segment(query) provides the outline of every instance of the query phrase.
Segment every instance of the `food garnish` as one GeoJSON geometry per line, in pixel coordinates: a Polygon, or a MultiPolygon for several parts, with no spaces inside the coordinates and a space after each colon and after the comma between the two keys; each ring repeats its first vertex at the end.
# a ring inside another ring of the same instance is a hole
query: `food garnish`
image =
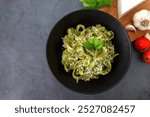
{"type": "Polygon", "coordinates": [[[87,49],[94,49],[98,50],[103,48],[105,44],[104,40],[95,38],[93,38],[83,43],[83,47],[87,49]]]}

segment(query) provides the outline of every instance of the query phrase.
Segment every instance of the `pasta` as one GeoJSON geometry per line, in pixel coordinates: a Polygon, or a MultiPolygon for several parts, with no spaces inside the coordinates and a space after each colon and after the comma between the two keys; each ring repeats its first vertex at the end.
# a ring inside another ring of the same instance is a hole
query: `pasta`
{"type": "Polygon", "coordinates": [[[62,61],[61,61],[64,66],[64,68],[66,72],[72,71],[72,75],[74,79],[78,82],[79,80],[90,81],[90,79],[98,79],[99,77],[99,75],[104,75],[108,74],[111,71],[112,67],[113,58],[119,54],[115,54],[114,46],[111,41],[114,37],[114,35],[113,31],[108,31],[103,25],[102,27],[99,23],[98,25],[85,28],[85,26],[81,24],[80,24],[75,27],[77,28],[69,28],[67,31],[67,36],[66,34],[63,38],[63,44],[62,61]],[[103,40],[105,43],[104,47],[103,47],[100,49],[88,49],[84,47],[83,46],[84,43],[89,40],[96,37],[99,40],[103,40]]]}

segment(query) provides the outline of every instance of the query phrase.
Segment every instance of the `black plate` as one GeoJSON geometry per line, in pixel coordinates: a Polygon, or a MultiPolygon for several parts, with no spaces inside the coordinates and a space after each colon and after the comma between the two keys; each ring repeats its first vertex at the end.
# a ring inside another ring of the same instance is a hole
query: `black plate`
{"type": "Polygon", "coordinates": [[[90,94],[93,93],[97,93],[108,90],[109,89],[116,85],[123,77],[127,71],[129,67],[131,59],[131,46],[130,41],[128,35],[121,24],[113,17],[110,15],[104,12],[97,10],[92,9],[88,10],[79,10],[71,13],[64,17],[55,25],[50,34],[48,39],[47,46],[47,53],[46,51],[48,63],[52,72],[57,79],[65,86],[68,88],[81,93],[86,93],[90,94]],[[100,76],[98,80],[92,80],[88,82],[83,81],[79,81],[79,83],[76,83],[76,80],[74,80],[71,73],[67,73],[64,69],[63,65],[61,64],[62,48],[63,42],[62,37],[64,37],[67,33],[67,29],[71,27],[75,27],[79,24],[84,24],[86,27],[98,24],[100,24],[104,26],[108,29],[114,31],[115,35],[115,38],[113,39],[113,43],[115,47],[115,51],[120,54],[119,55],[119,56],[115,58],[111,72],[107,75],[103,76],[100,76]]]}

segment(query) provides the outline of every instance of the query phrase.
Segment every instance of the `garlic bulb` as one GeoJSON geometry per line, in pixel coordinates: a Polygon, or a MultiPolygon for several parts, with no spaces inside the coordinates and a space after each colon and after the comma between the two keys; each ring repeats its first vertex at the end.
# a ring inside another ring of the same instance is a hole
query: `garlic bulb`
{"type": "Polygon", "coordinates": [[[129,24],[125,26],[126,31],[127,30],[136,32],[136,29],[133,25],[129,24]]]}
{"type": "Polygon", "coordinates": [[[150,39],[150,32],[149,32],[145,34],[145,39],[146,37],[149,41],[150,39]]]}
{"type": "Polygon", "coordinates": [[[148,10],[144,10],[146,9],[142,10],[134,14],[133,18],[133,22],[135,27],[142,31],[146,30],[150,30],[150,11],[148,10]]]}

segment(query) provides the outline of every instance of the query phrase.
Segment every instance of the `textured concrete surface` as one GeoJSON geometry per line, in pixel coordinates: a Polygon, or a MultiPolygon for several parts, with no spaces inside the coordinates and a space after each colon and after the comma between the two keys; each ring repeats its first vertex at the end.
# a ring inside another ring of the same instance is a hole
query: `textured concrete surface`
{"type": "Polygon", "coordinates": [[[50,31],[56,22],[65,15],[72,11],[79,9],[82,7],[78,0],[0,0],[0,99],[150,99],[150,65],[143,63],[140,59],[140,55],[132,47],[133,55],[131,66],[128,72],[122,81],[116,86],[110,90],[106,92],[98,94],[92,95],[87,95],[81,94],[71,91],[58,82],[51,73],[47,64],[46,56],[45,52],[47,39],[50,31]]]}

